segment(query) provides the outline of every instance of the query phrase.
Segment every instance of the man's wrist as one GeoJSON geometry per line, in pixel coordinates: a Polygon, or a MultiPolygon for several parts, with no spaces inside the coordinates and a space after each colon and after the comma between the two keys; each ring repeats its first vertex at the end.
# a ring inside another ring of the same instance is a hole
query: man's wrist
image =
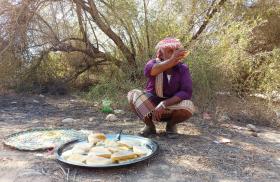
{"type": "Polygon", "coordinates": [[[166,109],[166,105],[163,100],[161,103],[160,101],[160,105],[165,109],[166,109]]]}

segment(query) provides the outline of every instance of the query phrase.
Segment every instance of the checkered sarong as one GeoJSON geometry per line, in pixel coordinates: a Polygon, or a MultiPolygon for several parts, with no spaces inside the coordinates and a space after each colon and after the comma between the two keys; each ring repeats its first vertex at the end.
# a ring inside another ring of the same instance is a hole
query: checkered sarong
{"type": "MultiPolygon", "coordinates": [[[[140,90],[136,89],[134,89],[129,92],[127,96],[128,98],[129,103],[133,104],[139,118],[143,119],[151,114],[154,110],[158,103],[156,103],[153,101],[156,96],[151,95],[153,94],[146,93],[140,90]]],[[[179,110],[184,109],[182,110],[187,110],[191,113],[193,114],[194,110],[194,106],[191,100],[183,100],[177,104],[170,106],[169,106],[165,109],[168,111],[179,110]]]]}

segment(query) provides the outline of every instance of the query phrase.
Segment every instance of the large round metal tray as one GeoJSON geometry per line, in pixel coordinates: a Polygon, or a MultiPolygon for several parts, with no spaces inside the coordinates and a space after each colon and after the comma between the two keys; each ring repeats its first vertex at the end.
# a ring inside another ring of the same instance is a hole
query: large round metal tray
{"type": "MultiPolygon", "coordinates": [[[[107,165],[91,165],[76,163],[65,160],[61,157],[61,154],[65,151],[70,149],[74,144],[88,142],[85,140],[76,140],[63,144],[55,150],[55,153],[57,160],[63,163],[74,166],[78,167],[97,168],[107,168],[125,166],[144,161],[150,158],[155,155],[158,149],[158,144],[152,140],[150,139],[138,136],[130,135],[123,135],[125,134],[121,135],[121,140],[127,140],[132,141],[138,144],[140,143],[141,145],[146,147],[150,150],[149,154],[146,155],[135,159],[120,163],[116,163],[107,165]]],[[[110,140],[114,140],[117,136],[117,134],[109,134],[105,136],[107,137],[106,138],[110,140]]]]}

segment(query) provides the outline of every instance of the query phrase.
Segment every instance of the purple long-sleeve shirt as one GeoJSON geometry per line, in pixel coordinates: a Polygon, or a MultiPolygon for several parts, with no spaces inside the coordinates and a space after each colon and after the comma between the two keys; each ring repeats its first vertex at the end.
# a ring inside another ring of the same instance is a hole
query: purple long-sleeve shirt
{"type": "MultiPolygon", "coordinates": [[[[166,72],[163,72],[163,96],[169,98],[175,96],[177,96],[183,100],[190,100],[192,96],[192,81],[188,66],[186,64],[180,63],[175,66],[171,69],[173,70],[170,81],[168,83],[168,80],[166,72]]],[[[155,76],[151,76],[151,72],[152,68],[156,62],[155,58],[152,60],[148,61],[148,62],[145,66],[144,71],[144,75],[148,78],[146,86],[145,91],[151,93],[155,95],[156,94],[155,87],[155,76]]]]}

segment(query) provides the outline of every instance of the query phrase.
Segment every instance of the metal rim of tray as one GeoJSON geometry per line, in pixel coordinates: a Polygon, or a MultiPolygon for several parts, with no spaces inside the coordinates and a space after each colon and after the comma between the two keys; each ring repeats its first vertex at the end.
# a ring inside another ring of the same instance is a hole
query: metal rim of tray
{"type": "MultiPolygon", "coordinates": [[[[60,146],[56,148],[55,153],[56,159],[60,162],[73,166],[77,167],[94,168],[109,168],[126,166],[141,162],[153,157],[155,155],[156,155],[159,148],[158,144],[154,141],[148,138],[140,137],[141,136],[127,135],[122,135],[122,137],[127,137],[131,139],[136,139],[137,141],[141,141],[147,144],[145,146],[152,150],[151,154],[150,154],[146,156],[127,161],[128,162],[117,163],[106,165],[94,165],[80,164],[72,162],[65,160],[61,157],[62,151],[69,146],[73,145],[75,143],[84,142],[87,140],[75,140],[65,143],[60,146]]],[[[109,134],[105,136],[114,138],[118,134],[109,134]]]]}

